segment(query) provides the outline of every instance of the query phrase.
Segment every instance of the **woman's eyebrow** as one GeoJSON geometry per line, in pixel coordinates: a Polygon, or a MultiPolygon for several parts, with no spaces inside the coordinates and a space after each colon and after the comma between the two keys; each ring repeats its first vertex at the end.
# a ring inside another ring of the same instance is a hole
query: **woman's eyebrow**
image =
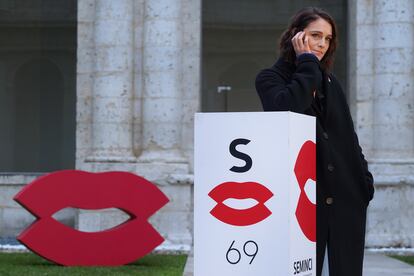
{"type": "MultiPolygon", "coordinates": [[[[308,32],[314,33],[323,34],[323,32],[321,31],[315,30],[311,30],[308,32]]],[[[332,34],[328,34],[327,37],[331,37],[332,39],[332,34]]]]}

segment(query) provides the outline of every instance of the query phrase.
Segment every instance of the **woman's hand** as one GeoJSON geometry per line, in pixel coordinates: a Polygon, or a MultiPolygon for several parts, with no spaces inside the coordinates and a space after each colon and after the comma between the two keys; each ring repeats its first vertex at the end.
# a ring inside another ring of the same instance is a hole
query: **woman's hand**
{"type": "Polygon", "coordinates": [[[300,31],[291,39],[294,50],[295,50],[296,56],[298,56],[304,53],[312,53],[309,46],[308,42],[308,38],[305,33],[304,31],[300,31]]]}

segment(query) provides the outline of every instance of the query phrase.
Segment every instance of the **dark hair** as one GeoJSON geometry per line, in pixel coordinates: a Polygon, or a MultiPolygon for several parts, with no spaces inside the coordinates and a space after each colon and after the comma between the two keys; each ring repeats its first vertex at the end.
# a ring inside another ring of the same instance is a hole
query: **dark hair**
{"type": "Polygon", "coordinates": [[[296,59],[296,54],[293,47],[291,40],[297,32],[302,31],[312,22],[320,18],[324,19],[331,25],[332,29],[332,38],[328,49],[321,61],[321,65],[324,70],[328,70],[332,67],[334,60],[334,54],[336,50],[337,46],[337,30],[336,25],[332,17],[325,11],[319,8],[313,7],[309,7],[299,10],[291,19],[291,21],[286,31],[281,35],[280,42],[280,56],[284,58],[288,62],[294,63],[296,59]]]}

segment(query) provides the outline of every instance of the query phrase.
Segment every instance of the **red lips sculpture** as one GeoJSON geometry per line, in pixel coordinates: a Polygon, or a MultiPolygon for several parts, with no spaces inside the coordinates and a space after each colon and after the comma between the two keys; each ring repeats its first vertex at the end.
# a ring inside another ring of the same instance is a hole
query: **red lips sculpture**
{"type": "Polygon", "coordinates": [[[26,246],[39,255],[55,263],[68,266],[113,266],[126,264],[134,261],[147,254],[164,241],[163,237],[148,223],[147,219],[170,200],[152,183],[132,173],[120,172],[91,173],[73,170],[56,172],[40,177],[21,190],[14,199],[37,218],[35,222],[21,233],[17,239],[26,246]],[[76,230],[58,222],[51,217],[55,212],[68,207],[87,209],[119,208],[130,215],[130,219],[114,228],[105,231],[89,233],[76,230]]]}
{"type": "Polygon", "coordinates": [[[305,235],[310,241],[315,242],[316,240],[316,205],[311,202],[307,196],[304,189],[306,183],[309,178],[316,182],[316,144],[311,141],[306,141],[302,146],[299,152],[296,162],[294,170],[300,189],[300,195],[296,211],[295,213],[300,227],[305,235]]]}

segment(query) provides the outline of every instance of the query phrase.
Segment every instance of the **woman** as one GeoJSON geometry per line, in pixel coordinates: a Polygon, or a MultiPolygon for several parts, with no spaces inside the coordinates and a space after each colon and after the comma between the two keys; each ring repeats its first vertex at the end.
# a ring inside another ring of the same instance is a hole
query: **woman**
{"type": "Polygon", "coordinates": [[[272,67],[261,71],[256,78],[256,87],[265,111],[291,111],[316,116],[317,170],[317,275],[321,275],[322,268],[332,276],[355,276],[362,275],[366,217],[366,209],[374,194],[373,179],[361,150],[345,96],[340,84],[329,70],[332,65],[337,43],[337,32],[335,23],[331,16],[319,8],[304,8],[294,16],[288,28],[282,35],[280,43],[280,57],[272,67]]]}

